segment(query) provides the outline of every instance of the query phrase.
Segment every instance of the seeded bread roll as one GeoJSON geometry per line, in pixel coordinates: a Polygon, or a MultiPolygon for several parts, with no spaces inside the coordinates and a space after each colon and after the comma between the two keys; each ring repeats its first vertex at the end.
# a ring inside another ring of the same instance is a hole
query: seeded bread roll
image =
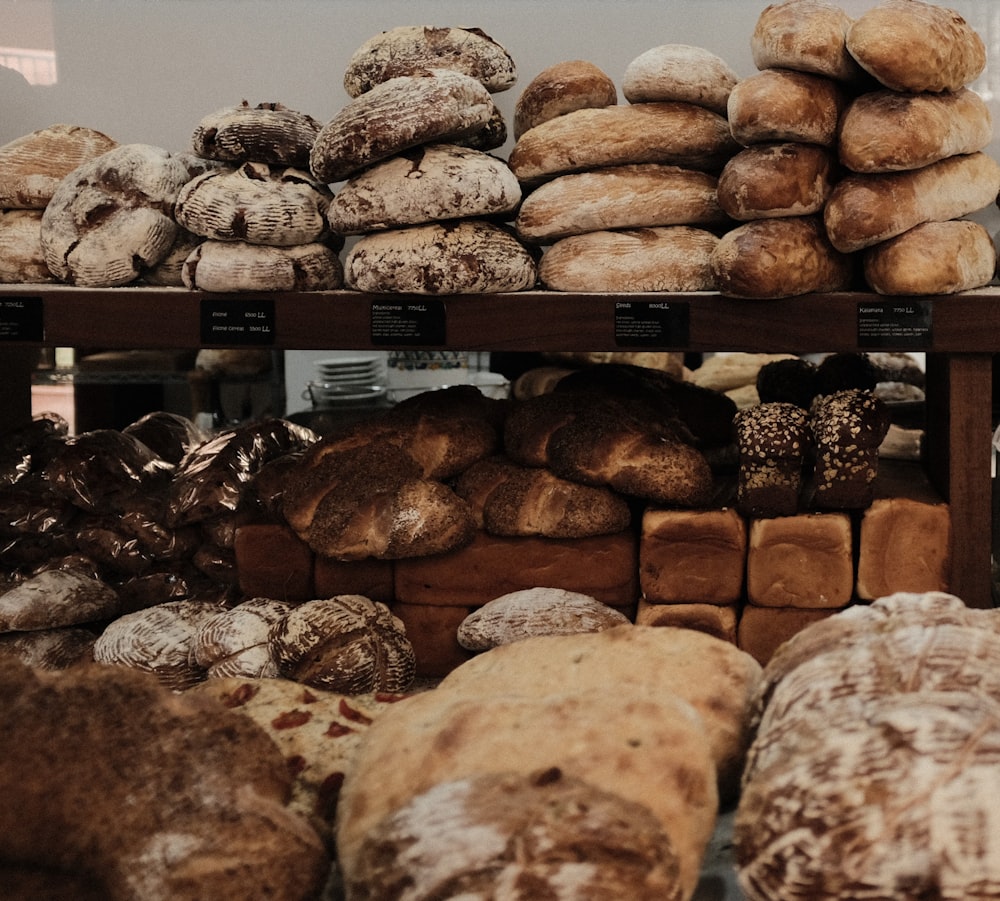
{"type": "Polygon", "coordinates": [[[677,101],[703,106],[721,115],[726,116],[729,95],[739,78],[733,69],[720,57],[704,48],[682,44],[665,44],[651,48],[632,60],[625,69],[622,84],[623,94],[630,103],[677,101]]]}
{"type": "Polygon", "coordinates": [[[613,80],[597,66],[585,60],[569,60],[549,66],[532,79],[520,95],[514,108],[514,139],[518,139],[527,131],[545,121],[578,109],[612,106],[617,104],[617,90],[613,80]]]}
{"type": "Polygon", "coordinates": [[[989,232],[979,223],[966,220],[951,220],[943,222],[926,222],[902,234],[868,248],[863,253],[864,278],[873,290],[885,295],[932,295],[956,293],[985,286],[994,278],[997,266],[997,252],[989,232]]]}
{"type": "Polygon", "coordinates": [[[732,135],[738,143],[745,146],[765,142],[802,142],[831,147],[835,144],[840,116],[847,103],[847,94],[844,86],[832,79],[823,76],[783,69],[769,69],[743,79],[732,89],[728,104],[728,119],[732,135]]]}
{"type": "Polygon", "coordinates": [[[737,507],[746,517],[770,517],[794,515],[799,509],[805,463],[812,444],[807,411],[793,403],[771,402],[757,405],[738,412],[734,420],[739,456],[737,507]]]}
{"type": "Polygon", "coordinates": [[[798,142],[782,142],[773,144],[761,144],[745,148],[728,161],[719,176],[717,188],[718,205],[732,218],[741,221],[768,218],[817,214],[821,212],[831,192],[837,176],[835,154],[830,148],[798,142]]]}
{"type": "Polygon", "coordinates": [[[240,105],[221,109],[205,116],[197,125],[192,136],[192,146],[195,153],[201,157],[239,164],[249,161],[300,168],[308,167],[310,151],[322,124],[311,116],[288,108],[280,103],[261,103],[252,107],[245,99],[240,105]]]}
{"type": "Polygon", "coordinates": [[[986,66],[986,51],[982,38],[961,16],[947,7],[916,0],[883,0],[880,4],[864,13],[851,25],[846,37],[846,48],[862,67],[886,87],[898,91],[956,91],[976,79],[986,66]]]}
{"type": "Polygon", "coordinates": [[[868,92],[854,99],[846,109],[841,121],[838,148],[840,162],[853,172],[868,173],[917,169],[954,155],[975,153],[986,148],[992,137],[992,118],[989,108],[980,95],[966,88],[955,91],[936,93],[909,93],[887,90],[868,92]]]}

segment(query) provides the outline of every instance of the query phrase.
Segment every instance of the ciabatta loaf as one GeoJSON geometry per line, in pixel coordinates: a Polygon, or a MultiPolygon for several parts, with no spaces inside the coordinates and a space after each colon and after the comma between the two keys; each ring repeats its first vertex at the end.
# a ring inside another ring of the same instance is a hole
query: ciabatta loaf
{"type": "Polygon", "coordinates": [[[683,44],[663,44],[649,49],[632,60],[625,69],[622,84],[623,94],[630,103],[665,101],[678,101],[696,104],[726,116],[729,94],[739,80],[738,75],[723,59],[705,48],[683,44]]]}

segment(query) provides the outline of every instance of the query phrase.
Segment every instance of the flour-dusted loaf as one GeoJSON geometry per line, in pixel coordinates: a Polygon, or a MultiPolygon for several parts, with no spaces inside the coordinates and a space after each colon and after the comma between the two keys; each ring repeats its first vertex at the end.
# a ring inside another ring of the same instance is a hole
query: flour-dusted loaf
{"type": "Polygon", "coordinates": [[[0,594],[0,632],[22,632],[99,622],[117,616],[122,609],[118,593],[114,588],[90,574],[79,569],[50,569],[29,577],[0,594]]]}
{"type": "Polygon", "coordinates": [[[538,279],[535,258],[508,229],[483,219],[466,219],[453,222],[431,223],[367,234],[360,238],[348,252],[344,260],[344,280],[347,287],[373,293],[402,293],[426,295],[514,292],[532,288],[538,279]]]}
{"type": "Polygon", "coordinates": [[[515,222],[518,235],[525,241],[548,244],[564,237],[598,231],[676,225],[704,225],[724,223],[726,218],[716,197],[717,178],[710,173],[663,164],[648,163],[602,167],[594,171],[567,174],[553,178],[529,193],[520,206],[515,222]]]}
{"type": "Polygon", "coordinates": [[[457,629],[458,643],[468,650],[481,651],[536,635],[574,634],[580,632],[592,632],[627,624],[629,620],[625,615],[585,594],[554,588],[536,587],[503,595],[488,602],[465,617],[457,629]]]}
{"type": "Polygon", "coordinates": [[[645,103],[575,110],[544,122],[524,133],[515,144],[508,159],[510,167],[521,183],[535,183],[561,174],[610,166],[638,163],[660,163],[710,171],[719,168],[737,149],[725,117],[698,105],[674,101],[645,103]]]}
{"type": "Polygon", "coordinates": [[[728,161],[719,176],[717,186],[717,202],[727,215],[739,221],[768,218],[817,214],[821,212],[838,177],[835,153],[828,147],[798,142],[778,142],[753,145],[742,150],[728,161]]]}
{"type": "Polygon", "coordinates": [[[278,102],[266,102],[251,106],[245,99],[241,104],[220,109],[206,115],[200,120],[192,135],[192,147],[195,153],[205,158],[238,164],[250,161],[299,168],[308,168],[311,148],[322,126],[320,122],[308,114],[291,109],[278,102]]]}
{"type": "Polygon", "coordinates": [[[781,0],[770,4],[761,11],[751,36],[751,49],[754,62],[758,69],[788,69],[820,75],[851,84],[858,83],[863,77],[863,72],[846,48],[846,34],[853,21],[840,6],[828,0],[781,0]]]}
{"type": "Polygon", "coordinates": [[[986,52],[983,40],[971,25],[959,14],[946,6],[915,0],[883,0],[879,4],[863,13],[851,26],[846,35],[846,48],[862,67],[887,88],[899,91],[955,91],[975,80],[986,66],[986,52]]]}
{"type": "Polygon", "coordinates": [[[506,215],[514,212],[521,200],[521,187],[505,162],[485,152],[450,144],[430,144],[411,149],[375,165],[349,179],[337,192],[326,213],[331,229],[340,234],[359,234],[442,220],[506,215]]]}
{"type": "Polygon", "coordinates": [[[310,157],[310,169],[317,178],[328,183],[338,182],[373,164],[419,144],[450,141],[467,137],[484,128],[491,120],[495,107],[486,88],[477,80],[460,72],[442,69],[424,69],[416,73],[390,78],[351,101],[323,126],[314,143],[310,157]]]}
{"type": "Polygon", "coordinates": [[[282,291],[291,292],[333,290],[343,286],[343,266],[336,252],[327,243],[313,242],[285,247],[256,244],[233,240],[207,240],[198,244],[185,259],[181,272],[183,285],[191,289],[220,293],[259,291],[282,291]]]}
{"type": "Polygon", "coordinates": [[[738,75],[721,57],[702,47],[673,43],[652,47],[630,61],[623,72],[622,93],[630,103],[678,101],[699,105],[725,116],[730,92],[739,80],[738,75]]]}
{"type": "Polygon", "coordinates": [[[213,678],[236,677],[269,678],[279,676],[279,665],[269,639],[273,626],[292,610],[292,605],[275,599],[256,597],[242,601],[233,608],[221,610],[201,625],[194,637],[192,652],[196,663],[205,669],[208,676],[213,678]]]}
{"type": "Polygon", "coordinates": [[[33,209],[0,209],[0,283],[30,283],[39,284],[57,281],[46,265],[41,238],[41,222],[44,211],[33,209]]]}
{"type": "Polygon", "coordinates": [[[83,627],[58,627],[29,631],[3,633],[0,637],[0,658],[14,658],[30,666],[45,669],[60,670],[93,660],[93,649],[96,637],[95,632],[83,627]]]}
{"type": "Polygon", "coordinates": [[[728,100],[728,119],[732,134],[736,141],[745,146],[766,142],[801,142],[830,147],[835,145],[839,120],[847,102],[848,94],[845,85],[825,76],[785,69],[768,69],[742,79],[733,89],[728,100]]]}
{"type": "Polygon", "coordinates": [[[400,621],[392,615],[387,606],[360,596],[339,596],[334,598],[313,600],[299,605],[274,624],[271,633],[271,642],[281,675],[319,688],[351,694],[373,691],[401,691],[410,687],[414,672],[413,648],[400,621]]]}
{"type": "Polygon", "coordinates": [[[423,901],[453,892],[449,887],[458,883],[471,898],[504,892],[523,896],[526,885],[533,896],[574,897],[597,901],[612,901],[626,896],[634,901],[682,901],[678,859],[669,836],[646,805],[630,801],[553,767],[530,774],[485,773],[434,785],[382,819],[365,839],[346,895],[353,901],[383,901],[401,882],[406,884],[406,898],[423,901]]]}
{"type": "Polygon", "coordinates": [[[864,93],[853,100],[843,114],[837,148],[840,162],[850,170],[861,173],[886,172],[917,169],[954,155],[969,154],[984,150],[992,138],[992,118],[989,107],[980,95],[966,87],[953,91],[939,92],[904,92],[885,89],[864,93]]]}
{"type": "Polygon", "coordinates": [[[177,223],[191,232],[216,241],[236,241],[275,246],[286,246],[308,244],[322,240],[327,230],[326,213],[332,195],[325,184],[317,182],[308,171],[258,162],[247,162],[235,170],[217,169],[199,175],[184,186],[178,195],[174,212],[177,223]]]}
{"type": "Polygon", "coordinates": [[[599,108],[616,105],[618,98],[616,85],[610,76],[593,63],[585,60],[565,60],[546,67],[533,78],[519,95],[514,110],[513,135],[516,141],[527,131],[545,121],[578,109],[599,108]]]}
{"type": "Polygon", "coordinates": [[[987,229],[977,222],[961,219],[939,222],[924,222],[897,236],[864,249],[862,260],[865,280],[873,290],[885,295],[934,295],[955,293],[982,287],[990,283],[997,270],[997,250],[987,229]]]}
{"type": "Polygon", "coordinates": [[[0,146],[0,209],[45,209],[60,181],[75,169],[117,146],[118,142],[101,132],[85,126],[59,123],[39,129],[0,146]]]}
{"type": "Polygon", "coordinates": [[[558,240],[545,251],[539,264],[539,279],[548,289],[569,292],[608,292],[612,293],[709,291],[715,289],[715,278],[711,268],[711,257],[719,241],[718,236],[710,230],[687,225],[595,231],[558,240]]]}
{"type": "Polygon", "coordinates": [[[711,257],[711,267],[719,291],[728,296],[747,299],[763,299],[794,296],[814,292],[845,291],[850,285],[854,271],[853,261],[847,252],[835,246],[827,234],[820,216],[811,215],[750,220],[722,235],[711,257]]]}
{"type": "Polygon", "coordinates": [[[430,68],[451,69],[480,81],[491,93],[506,91],[517,82],[516,64],[510,54],[500,43],[478,28],[419,26],[397,26],[372,36],[355,50],[346,64],[343,85],[349,96],[355,98],[371,90],[380,84],[395,77],[411,75],[430,68]]]}

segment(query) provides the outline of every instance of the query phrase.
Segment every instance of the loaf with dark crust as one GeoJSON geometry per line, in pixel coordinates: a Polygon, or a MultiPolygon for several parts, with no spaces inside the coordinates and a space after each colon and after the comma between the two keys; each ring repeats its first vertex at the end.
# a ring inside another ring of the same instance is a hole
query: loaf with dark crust
{"type": "Polygon", "coordinates": [[[210,159],[233,163],[252,161],[283,166],[308,167],[311,148],[322,126],[320,122],[307,114],[293,110],[280,103],[263,102],[252,107],[245,99],[241,104],[218,110],[203,117],[196,127],[192,137],[192,148],[197,155],[210,159]]]}

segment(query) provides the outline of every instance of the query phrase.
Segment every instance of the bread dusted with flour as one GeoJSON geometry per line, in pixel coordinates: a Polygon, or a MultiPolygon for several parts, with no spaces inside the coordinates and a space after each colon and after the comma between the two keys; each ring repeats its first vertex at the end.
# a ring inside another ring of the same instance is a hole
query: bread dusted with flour
{"type": "Polygon", "coordinates": [[[247,100],[238,105],[213,111],[202,118],[194,130],[192,137],[192,150],[199,156],[236,165],[251,161],[285,167],[308,168],[311,148],[322,126],[320,122],[308,114],[293,110],[280,103],[266,102],[251,106],[247,100]]]}
{"type": "Polygon", "coordinates": [[[705,48],[682,44],[664,44],[650,48],[629,62],[623,74],[622,89],[625,98],[631,103],[678,101],[700,105],[725,117],[730,93],[739,80],[738,75],[722,58],[705,48]]]}

